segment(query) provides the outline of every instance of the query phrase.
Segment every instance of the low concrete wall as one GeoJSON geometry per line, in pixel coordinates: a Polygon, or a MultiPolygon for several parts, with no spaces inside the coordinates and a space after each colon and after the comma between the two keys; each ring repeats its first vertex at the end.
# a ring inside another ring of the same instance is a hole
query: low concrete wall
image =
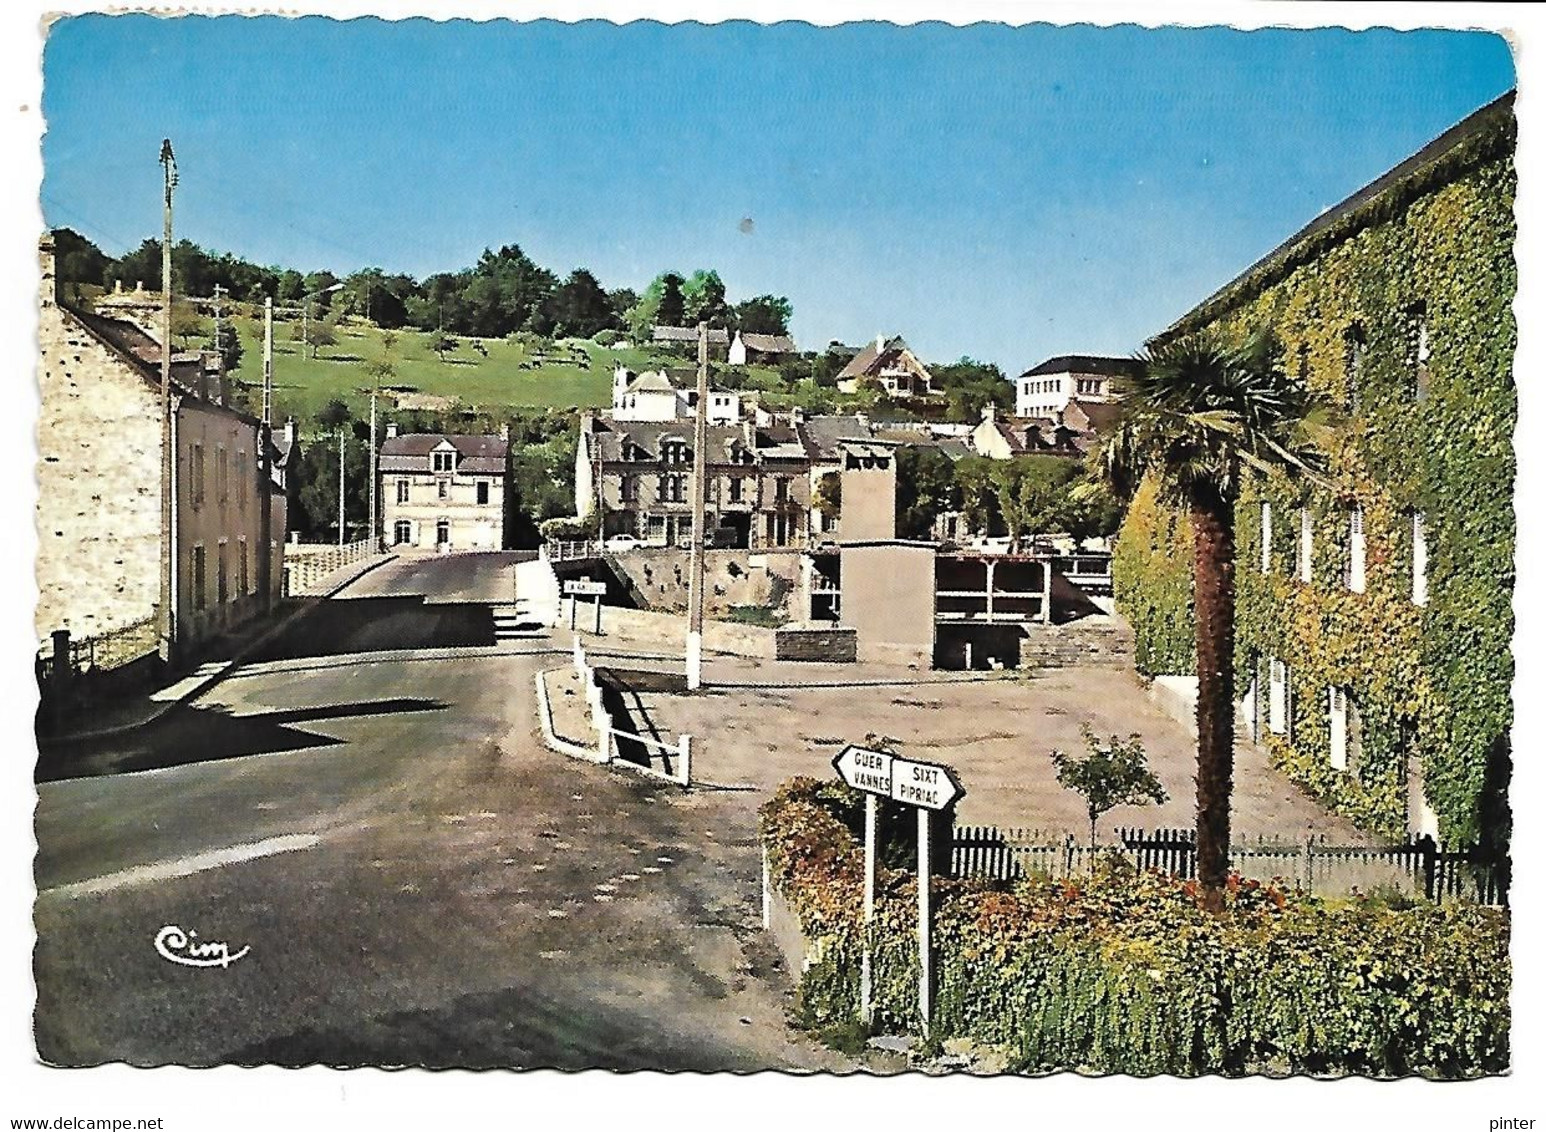
{"type": "MultiPolygon", "coordinates": [[[[1148,693],[1152,701],[1167,715],[1188,728],[1194,739],[1197,733],[1196,708],[1198,682],[1196,676],[1170,675],[1160,675],[1153,678],[1148,687],[1148,693]]],[[[1242,705],[1237,702],[1235,713],[1235,727],[1237,736],[1249,737],[1249,720],[1242,705]]]]}
{"type": "Polygon", "coordinates": [[[816,661],[834,663],[854,663],[857,659],[857,634],[855,629],[831,626],[786,626],[775,629],[775,659],[783,661],[816,661]]]}
{"type": "MultiPolygon", "coordinates": [[[[608,607],[603,607],[602,627],[604,632],[652,643],[674,650],[684,648],[687,628],[687,617],[678,614],[608,607]]],[[[775,630],[768,628],[707,620],[704,624],[704,646],[707,650],[762,659],[776,659],[775,630]]],[[[582,611],[582,626],[586,614],[582,611]]]]}
{"type": "MultiPolygon", "coordinates": [[[[744,605],[790,607],[790,596],[800,589],[801,554],[792,548],[761,551],[735,550],[708,550],[705,554],[705,610],[709,617],[726,615],[733,607],[744,605]]],[[[608,564],[637,600],[643,600],[651,611],[686,613],[689,601],[690,553],[684,549],[639,549],[607,556],[608,564]]]]}

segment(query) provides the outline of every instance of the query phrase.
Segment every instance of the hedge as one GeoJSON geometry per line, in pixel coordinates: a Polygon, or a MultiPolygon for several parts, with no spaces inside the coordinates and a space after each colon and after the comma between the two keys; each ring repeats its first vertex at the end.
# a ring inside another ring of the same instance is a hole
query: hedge
{"type": "MultiPolygon", "coordinates": [[[[1246,692],[1255,664],[1271,656],[1288,661],[1295,714],[1291,735],[1268,739],[1276,765],[1331,806],[1371,830],[1394,833],[1407,827],[1407,757],[1418,758],[1425,792],[1446,841],[1507,840],[1506,785],[1511,707],[1515,519],[1513,514],[1515,389],[1513,117],[1499,105],[1463,143],[1186,316],[1175,331],[1211,326],[1230,336],[1270,328],[1314,391],[1347,415],[1326,486],[1313,490],[1277,475],[1246,490],[1237,506],[1237,692],[1246,692]],[[1349,690],[1363,720],[1362,763],[1345,772],[1330,768],[1326,703],[1331,686],[1349,690]],[[1364,513],[1368,587],[1351,593],[1341,576],[1347,553],[1347,507],[1356,501],[1364,513]],[[1425,516],[1429,601],[1418,607],[1411,598],[1412,512],[1425,516]],[[1313,582],[1304,586],[1291,575],[1301,505],[1313,514],[1315,543],[1313,582]],[[1430,352],[1426,396],[1413,395],[1416,311],[1420,306],[1430,352]],[[1260,503],[1272,502],[1272,572],[1261,574],[1260,503]],[[1349,332],[1363,335],[1363,361],[1355,381],[1349,375],[1349,332]]],[[[1124,522],[1112,568],[1118,606],[1134,625],[1142,671],[1188,673],[1191,663],[1189,530],[1186,520],[1140,492],[1124,522]]]]}
{"type": "MultiPolygon", "coordinates": [[[[1078,1070],[1149,1075],[1300,1073],[1465,1078],[1504,1072],[1508,1065],[1508,913],[1474,905],[1364,899],[1331,901],[1232,877],[1226,913],[1215,916],[1200,908],[1193,883],[1135,870],[1116,855],[1092,877],[1002,884],[935,878],[937,985],[932,1041],[960,1037],[1005,1051],[1012,1071],[1078,1070]]],[[[862,899],[862,850],[856,835],[862,796],[838,784],[802,778],[787,782],[759,812],[772,880],[801,924],[809,952],[797,992],[796,1020],[813,1029],[852,1024],[858,1012],[862,899]]],[[[916,880],[903,872],[881,872],[872,940],[876,1028],[917,1032],[916,880]]]]}

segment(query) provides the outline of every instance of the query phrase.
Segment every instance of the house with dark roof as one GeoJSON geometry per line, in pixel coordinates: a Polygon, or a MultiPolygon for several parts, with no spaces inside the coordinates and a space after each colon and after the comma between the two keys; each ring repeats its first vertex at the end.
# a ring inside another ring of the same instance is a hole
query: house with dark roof
{"type": "MultiPolygon", "coordinates": [[[[603,537],[627,534],[656,546],[679,546],[692,537],[690,478],[693,465],[694,422],[690,418],[670,421],[623,421],[604,414],[585,414],[576,456],[576,513],[584,518],[601,511],[603,537]]],[[[743,422],[707,425],[707,526],[716,545],[755,549],[796,548],[807,543],[810,504],[809,455],[797,425],[743,422]]]]}
{"type": "Polygon", "coordinates": [[[837,375],[837,387],[840,393],[850,394],[857,392],[863,383],[872,383],[892,399],[902,399],[934,393],[932,375],[901,338],[880,336],[862,348],[837,375]]]}
{"type": "Polygon", "coordinates": [[[1135,372],[1137,363],[1131,358],[1083,355],[1060,355],[1046,360],[1015,378],[1016,399],[1015,412],[1020,417],[1057,418],[1070,400],[1076,398],[1086,402],[1109,401],[1119,398],[1119,381],[1135,372]]]}
{"type": "Polygon", "coordinates": [[[398,434],[395,423],[390,423],[379,457],[383,529],[392,547],[440,551],[499,550],[508,544],[511,513],[511,474],[508,439],[499,435],[398,434]]]}
{"type": "MultiPolygon", "coordinates": [[[[96,313],[57,297],[54,238],[48,233],[38,243],[41,276],[37,526],[38,538],[36,625],[40,636],[67,629],[75,639],[115,637],[158,620],[162,554],[172,559],[171,646],[185,651],[270,609],[280,596],[286,517],[285,494],[272,472],[276,454],[264,423],[229,403],[214,355],[178,351],[171,356],[170,429],[173,471],[169,483],[163,484],[161,379],[162,343],[136,323],[96,313]],[[171,495],[171,528],[162,531],[162,487],[171,495]]],[[[155,648],[155,629],[139,637],[155,648]]]]}
{"type": "Polygon", "coordinates": [[[730,365],[744,365],[756,362],[774,363],[798,353],[794,340],[788,335],[776,335],[737,331],[728,348],[727,359],[730,365]]]}
{"type": "MultiPolygon", "coordinates": [[[[658,370],[636,374],[619,362],[614,368],[612,392],[612,419],[620,421],[658,422],[692,418],[697,410],[696,371],[658,370]]],[[[711,388],[709,395],[709,422],[715,424],[735,423],[741,417],[741,398],[738,392],[711,388]]]]}

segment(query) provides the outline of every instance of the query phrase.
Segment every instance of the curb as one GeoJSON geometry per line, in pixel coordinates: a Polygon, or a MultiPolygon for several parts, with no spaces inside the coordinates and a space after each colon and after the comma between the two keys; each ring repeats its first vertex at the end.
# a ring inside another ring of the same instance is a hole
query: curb
{"type": "Polygon", "coordinates": [[[545,684],[544,677],[547,671],[560,671],[560,669],[538,671],[534,676],[539,722],[545,745],[555,752],[571,756],[596,765],[606,765],[606,761],[599,757],[598,752],[558,737],[553,728],[551,714],[551,706],[545,684]]]}
{"type": "Polygon", "coordinates": [[[97,730],[39,737],[37,741],[39,748],[96,740],[129,733],[154,723],[165,716],[172,708],[183,705],[202,695],[222,681],[250,655],[314,611],[321,602],[331,598],[367,574],[397,558],[394,553],[382,556],[325,593],[303,595],[310,600],[241,648],[217,670],[174,699],[161,702],[156,709],[142,719],[97,730]]]}

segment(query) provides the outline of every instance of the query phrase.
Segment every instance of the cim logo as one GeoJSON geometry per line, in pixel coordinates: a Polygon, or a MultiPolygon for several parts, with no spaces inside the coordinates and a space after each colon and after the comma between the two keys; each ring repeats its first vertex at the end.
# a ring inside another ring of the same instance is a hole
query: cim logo
{"type": "Polygon", "coordinates": [[[222,941],[198,941],[196,931],[187,931],[175,925],[167,925],[160,929],[154,939],[155,950],[167,961],[184,966],[201,968],[218,967],[224,968],[248,954],[251,945],[245,946],[233,954],[228,944],[222,941]]]}

